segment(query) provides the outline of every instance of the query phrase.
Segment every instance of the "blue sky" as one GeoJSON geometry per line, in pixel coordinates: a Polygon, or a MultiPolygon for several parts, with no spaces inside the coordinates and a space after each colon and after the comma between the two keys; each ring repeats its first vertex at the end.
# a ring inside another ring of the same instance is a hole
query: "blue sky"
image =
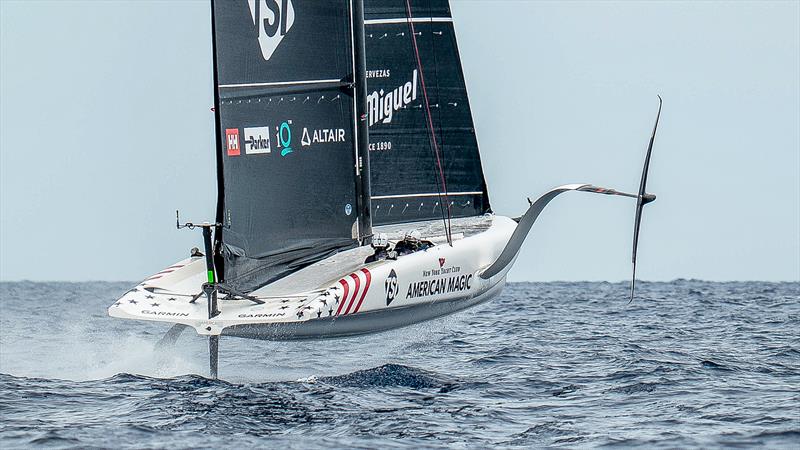
{"type": "MultiPolygon", "coordinates": [[[[660,93],[664,99],[662,121],[655,147],[648,190],[659,196],[646,210],[640,245],[639,274],[641,279],[800,280],[800,2],[546,2],[455,0],[453,9],[492,205],[499,214],[517,215],[527,206],[526,200],[562,183],[585,182],[634,191],[660,93]]],[[[200,234],[174,230],[174,209],[195,220],[212,218],[215,204],[210,26],[207,2],[43,1],[29,2],[0,0],[0,280],[138,280],[185,256],[200,234]]],[[[633,202],[577,193],[560,197],[541,215],[510,276],[510,280],[624,280],[629,276],[633,202]]]]}

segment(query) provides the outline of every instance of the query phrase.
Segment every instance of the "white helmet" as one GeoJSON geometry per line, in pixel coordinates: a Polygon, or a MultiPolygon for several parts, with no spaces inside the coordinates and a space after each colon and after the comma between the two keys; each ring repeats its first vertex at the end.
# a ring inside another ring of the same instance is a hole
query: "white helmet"
{"type": "Polygon", "coordinates": [[[378,248],[380,248],[388,246],[389,242],[387,235],[384,233],[378,233],[373,236],[372,242],[372,246],[378,248]]]}
{"type": "Polygon", "coordinates": [[[405,240],[417,241],[421,240],[421,234],[419,230],[413,229],[415,230],[411,230],[407,231],[404,237],[405,240]]]}

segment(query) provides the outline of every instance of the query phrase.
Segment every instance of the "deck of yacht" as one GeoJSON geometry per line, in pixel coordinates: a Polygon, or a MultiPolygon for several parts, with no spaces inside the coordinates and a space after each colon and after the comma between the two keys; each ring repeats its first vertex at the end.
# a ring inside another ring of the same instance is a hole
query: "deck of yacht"
{"type": "MultiPolygon", "coordinates": [[[[365,246],[341,252],[329,258],[314,264],[252,292],[256,297],[279,297],[325,289],[346,274],[353,272],[364,266],[365,259],[374,252],[370,246],[365,246]]],[[[419,231],[422,238],[438,244],[446,243],[444,224],[442,220],[377,226],[373,228],[373,233],[383,233],[387,235],[390,241],[394,243],[402,239],[409,232],[413,230],[419,231]]],[[[451,233],[455,241],[485,231],[492,225],[493,215],[488,214],[482,216],[451,219],[451,233]]]]}

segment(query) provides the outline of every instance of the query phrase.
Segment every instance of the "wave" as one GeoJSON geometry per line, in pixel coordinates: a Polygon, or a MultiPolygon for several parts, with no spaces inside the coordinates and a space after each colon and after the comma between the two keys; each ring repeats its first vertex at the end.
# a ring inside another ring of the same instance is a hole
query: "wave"
{"type": "Polygon", "coordinates": [[[446,379],[441,376],[425,370],[398,364],[386,364],[379,367],[357,371],[343,375],[319,378],[320,381],[336,386],[351,387],[403,387],[417,389],[436,389],[449,391],[458,387],[458,382],[446,379]]]}

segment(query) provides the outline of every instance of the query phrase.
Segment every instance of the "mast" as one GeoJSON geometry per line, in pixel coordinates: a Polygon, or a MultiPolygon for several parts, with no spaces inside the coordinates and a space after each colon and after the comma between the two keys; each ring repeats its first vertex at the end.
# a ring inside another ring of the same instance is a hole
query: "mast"
{"type": "MultiPolygon", "coordinates": [[[[214,102],[215,146],[216,175],[217,179],[217,192],[216,223],[224,224],[224,178],[222,152],[223,146],[220,116],[220,103],[218,85],[217,53],[216,30],[214,7],[215,0],[211,0],[211,26],[212,48],[212,65],[214,102]]],[[[213,258],[214,265],[217,269],[217,277],[219,281],[224,281],[223,258],[218,253],[218,249],[220,249],[222,244],[222,227],[215,227],[214,233],[213,258]]]]}
{"type": "Polygon", "coordinates": [[[358,218],[359,240],[362,245],[370,243],[372,239],[371,196],[370,177],[369,145],[367,103],[365,33],[364,28],[364,9],[363,0],[353,0],[352,17],[353,40],[354,76],[355,122],[356,148],[356,168],[357,174],[356,181],[358,197],[358,218]]]}

